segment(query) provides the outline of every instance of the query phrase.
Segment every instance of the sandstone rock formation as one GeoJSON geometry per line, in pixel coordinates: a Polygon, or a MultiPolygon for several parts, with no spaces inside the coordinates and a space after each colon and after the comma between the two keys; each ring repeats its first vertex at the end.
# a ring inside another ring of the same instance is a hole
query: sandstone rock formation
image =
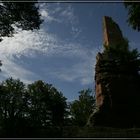
{"type": "Polygon", "coordinates": [[[103,42],[104,40],[103,44],[107,47],[114,44],[116,45],[117,44],[124,41],[124,39],[121,31],[119,27],[110,17],[104,16],[103,19],[103,40],[104,38],[103,42]]]}
{"type": "Polygon", "coordinates": [[[96,94],[96,106],[97,110],[93,112],[93,113],[90,117],[88,124],[96,126],[101,126],[122,127],[127,127],[140,126],[140,85],[139,87],[140,81],[140,77],[139,73],[140,67],[140,61],[138,58],[138,54],[136,50],[132,50],[132,51],[129,50],[127,41],[124,38],[118,25],[109,17],[105,17],[103,18],[104,46],[104,50],[102,53],[98,52],[96,59],[95,76],[95,80],[96,86],[95,84],[96,94]]]}

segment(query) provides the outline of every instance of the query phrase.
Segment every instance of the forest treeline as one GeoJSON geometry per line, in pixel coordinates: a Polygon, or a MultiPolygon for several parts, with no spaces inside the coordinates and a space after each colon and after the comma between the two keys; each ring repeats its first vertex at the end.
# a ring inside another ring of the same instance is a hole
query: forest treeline
{"type": "Polygon", "coordinates": [[[94,97],[92,95],[92,90],[88,89],[79,91],[79,99],[71,102],[67,101],[66,97],[52,85],[44,82],[40,80],[34,82],[34,83],[26,85],[18,79],[9,78],[0,83],[0,136],[3,137],[57,137],[61,137],[63,132],[63,126],[84,126],[86,123],[88,118],[92,111],[95,101],[94,97]]]}

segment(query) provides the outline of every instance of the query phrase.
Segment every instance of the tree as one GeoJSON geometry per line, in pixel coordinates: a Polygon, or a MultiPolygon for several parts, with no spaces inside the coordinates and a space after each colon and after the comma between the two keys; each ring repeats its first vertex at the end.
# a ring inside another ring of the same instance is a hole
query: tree
{"type": "Polygon", "coordinates": [[[115,45],[107,47],[105,47],[105,49],[102,54],[102,58],[99,62],[99,64],[100,70],[105,71],[113,72],[120,73],[126,73],[133,74],[137,75],[140,70],[140,54],[137,49],[130,50],[129,47],[128,41],[126,40],[123,41],[125,42],[118,45],[115,45]]]}
{"type": "MultiPolygon", "coordinates": [[[[39,12],[39,7],[36,5],[37,1],[38,0],[31,0],[31,2],[20,2],[20,0],[19,1],[19,2],[11,2],[8,0],[2,0],[2,2],[0,4],[0,42],[2,41],[2,37],[9,36],[7,37],[12,37],[15,32],[16,34],[15,27],[21,28],[23,30],[28,30],[39,29],[40,25],[41,24],[43,20],[41,20],[39,12]]],[[[0,67],[2,65],[1,61],[0,63],[0,67]]]]}
{"type": "Polygon", "coordinates": [[[18,79],[9,78],[1,83],[0,86],[0,137],[3,136],[9,137],[34,136],[40,136],[40,132],[44,129],[48,136],[53,134],[54,131],[57,135],[61,135],[61,129],[60,129],[63,124],[66,111],[66,99],[62,94],[61,92],[60,92],[50,84],[48,84],[40,80],[26,86],[18,79]],[[59,130],[56,130],[55,126],[58,126],[59,130]],[[37,130],[37,134],[33,134],[36,132],[37,130]]]}
{"type": "MultiPolygon", "coordinates": [[[[20,123],[24,120],[22,119],[25,118],[27,105],[26,97],[25,86],[19,79],[15,80],[11,78],[10,78],[5,81],[4,80],[0,86],[0,120],[2,129],[4,129],[6,133],[7,136],[13,136],[17,133],[15,131],[19,124],[20,123]]],[[[22,125],[21,127],[23,127],[22,125]]]]}
{"type": "Polygon", "coordinates": [[[39,7],[36,5],[37,1],[38,0],[36,0],[29,2],[12,2],[3,0],[3,1],[0,5],[0,37],[4,37],[6,36],[11,37],[15,33],[15,29],[14,26],[15,26],[24,30],[28,30],[39,29],[39,27],[42,22],[41,18],[40,20],[39,7]]]}
{"type": "Polygon", "coordinates": [[[57,91],[53,86],[51,90],[52,94],[52,97],[51,102],[52,102],[51,106],[52,114],[52,124],[58,126],[62,126],[64,122],[65,116],[67,112],[66,110],[67,106],[66,99],[62,94],[62,93],[57,91]]]}
{"type": "Polygon", "coordinates": [[[64,116],[66,105],[66,98],[61,94],[63,93],[56,91],[58,90],[51,85],[52,84],[47,84],[40,80],[38,81],[37,81],[32,84],[28,85],[28,92],[30,97],[29,102],[29,108],[30,112],[29,113],[31,122],[34,128],[35,127],[43,127],[55,125],[59,125],[62,123],[63,123],[64,116]]]}
{"type": "Polygon", "coordinates": [[[92,112],[92,111],[95,101],[94,97],[90,94],[92,94],[92,90],[88,89],[84,90],[82,90],[78,93],[80,93],[79,98],[79,99],[74,101],[71,103],[71,107],[70,109],[73,120],[73,123],[77,125],[82,126],[86,125],[87,122],[89,117],[92,112]]]}
{"type": "Polygon", "coordinates": [[[132,28],[138,31],[140,31],[140,6],[138,2],[134,2],[132,1],[134,0],[130,0],[133,2],[127,2],[124,3],[126,8],[128,9],[128,21],[127,19],[128,23],[132,26],[132,28]]]}

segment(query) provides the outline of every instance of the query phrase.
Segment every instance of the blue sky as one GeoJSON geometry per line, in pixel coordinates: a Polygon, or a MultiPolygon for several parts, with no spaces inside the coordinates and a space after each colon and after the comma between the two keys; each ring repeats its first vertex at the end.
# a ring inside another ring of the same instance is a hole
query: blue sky
{"type": "Polygon", "coordinates": [[[5,37],[3,41],[0,44],[0,59],[3,63],[2,70],[0,78],[1,81],[9,77],[20,78],[23,82],[27,83],[31,83],[36,80],[42,80],[48,83],[52,84],[68,98],[68,100],[73,100],[78,98],[78,92],[83,89],[90,88],[94,89],[94,68],[96,60],[96,56],[97,52],[102,51],[103,37],[103,33],[102,20],[103,16],[111,16],[119,25],[125,37],[127,37],[130,42],[130,46],[133,48],[138,48],[140,51],[140,33],[131,29],[126,21],[127,19],[127,11],[122,3],[40,3],[40,12],[44,21],[39,31],[23,31],[16,29],[18,33],[11,38],[5,37]]]}

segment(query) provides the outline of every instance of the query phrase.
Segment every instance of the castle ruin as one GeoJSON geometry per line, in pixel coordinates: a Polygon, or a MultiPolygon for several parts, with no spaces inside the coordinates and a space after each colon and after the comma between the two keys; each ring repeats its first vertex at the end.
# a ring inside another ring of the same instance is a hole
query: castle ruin
{"type": "Polygon", "coordinates": [[[96,126],[100,126],[123,127],[128,127],[139,126],[140,124],[140,85],[139,87],[140,80],[140,76],[138,72],[138,68],[140,67],[139,60],[133,58],[133,52],[129,51],[128,46],[128,42],[125,40],[119,27],[112,19],[112,18],[104,16],[103,21],[103,39],[104,51],[97,54],[96,60],[95,75],[96,105],[96,109],[90,117],[90,124],[96,126]]]}

